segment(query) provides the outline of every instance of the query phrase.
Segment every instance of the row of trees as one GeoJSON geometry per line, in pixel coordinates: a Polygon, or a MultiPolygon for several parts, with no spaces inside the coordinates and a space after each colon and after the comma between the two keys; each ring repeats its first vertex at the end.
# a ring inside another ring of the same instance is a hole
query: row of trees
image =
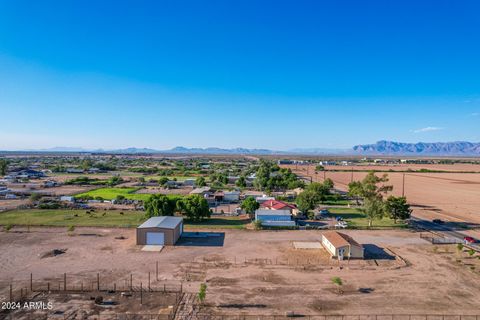
{"type": "Polygon", "coordinates": [[[254,185],[256,189],[263,191],[270,191],[281,190],[294,189],[300,187],[304,187],[304,182],[299,179],[290,169],[281,168],[277,165],[271,161],[261,159],[259,166],[256,172],[256,177],[254,181],[254,185]]]}
{"type": "Polygon", "coordinates": [[[144,206],[146,211],[146,215],[148,218],[156,216],[172,216],[177,213],[182,215],[193,221],[199,221],[210,217],[211,212],[209,208],[208,203],[204,198],[198,195],[191,195],[181,198],[172,198],[161,194],[151,195],[149,199],[145,201],[144,206]]]}
{"type": "Polygon", "coordinates": [[[296,203],[299,210],[308,215],[309,215],[310,210],[317,208],[315,207],[325,200],[326,196],[330,194],[330,190],[334,188],[334,184],[331,179],[327,179],[322,183],[314,182],[308,185],[303,192],[299,194],[296,200],[296,203]]]}
{"type": "Polygon", "coordinates": [[[409,218],[411,214],[411,210],[406,198],[407,197],[400,197],[390,196],[385,199],[385,195],[389,192],[393,190],[393,186],[387,184],[389,180],[387,174],[385,174],[381,177],[376,176],[372,171],[361,181],[354,181],[349,184],[349,195],[356,198],[363,198],[363,206],[362,211],[367,217],[369,222],[369,226],[372,226],[373,220],[380,219],[387,216],[394,220],[395,224],[399,220],[404,220],[409,218]]]}

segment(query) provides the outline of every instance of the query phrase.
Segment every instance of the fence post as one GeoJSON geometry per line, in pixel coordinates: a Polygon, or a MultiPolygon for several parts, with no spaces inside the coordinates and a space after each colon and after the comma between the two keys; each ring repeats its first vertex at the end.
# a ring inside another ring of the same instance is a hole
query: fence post
{"type": "Polygon", "coordinates": [[[50,282],[47,282],[47,291],[50,292],[50,282]]]}
{"type": "Polygon", "coordinates": [[[158,260],[156,263],[156,281],[158,281],[158,260]]]}
{"type": "Polygon", "coordinates": [[[151,283],[150,272],[148,272],[148,290],[151,291],[151,283]]]}
{"type": "Polygon", "coordinates": [[[100,277],[98,272],[97,275],[97,291],[100,291],[100,277]]]}
{"type": "Polygon", "coordinates": [[[64,273],[64,291],[66,291],[67,287],[66,277],[66,273],[64,273]]]}
{"type": "Polygon", "coordinates": [[[140,303],[142,306],[143,302],[143,293],[142,282],[140,282],[140,303]]]}
{"type": "Polygon", "coordinates": [[[10,285],[9,289],[10,287],[9,294],[10,292],[10,297],[9,301],[12,302],[13,302],[13,288],[11,283],[10,285]]]}
{"type": "Polygon", "coordinates": [[[133,275],[131,272],[130,279],[130,291],[133,291],[133,275]]]}

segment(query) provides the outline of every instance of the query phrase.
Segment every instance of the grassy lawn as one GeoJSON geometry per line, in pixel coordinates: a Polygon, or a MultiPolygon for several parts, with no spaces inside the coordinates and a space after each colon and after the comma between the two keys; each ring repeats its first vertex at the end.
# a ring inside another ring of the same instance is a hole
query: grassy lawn
{"type": "MultiPolygon", "coordinates": [[[[85,210],[76,210],[64,209],[52,210],[30,209],[28,210],[17,210],[0,213],[0,225],[35,226],[49,226],[66,227],[73,226],[78,227],[82,226],[87,227],[128,227],[132,228],[136,227],[145,221],[144,212],[140,211],[104,210],[97,210],[92,214],[87,214],[85,210]]],[[[244,229],[247,224],[250,223],[249,219],[244,219],[237,217],[215,217],[201,222],[193,222],[186,219],[184,224],[186,228],[244,229]]]]}
{"type": "MultiPolygon", "coordinates": [[[[101,188],[93,190],[83,193],[77,194],[76,197],[89,196],[94,198],[97,197],[101,197],[106,200],[110,200],[114,199],[119,195],[123,195],[126,199],[135,200],[140,200],[144,201],[148,199],[152,194],[146,194],[134,193],[140,188],[118,188],[112,187],[114,188],[101,188]]],[[[172,198],[179,197],[179,195],[166,195],[172,198]]]]}
{"type": "Polygon", "coordinates": [[[70,210],[66,209],[52,210],[31,209],[29,210],[18,210],[6,212],[0,214],[0,225],[6,225],[10,224],[15,225],[46,226],[62,226],[111,227],[136,227],[145,220],[144,216],[144,212],[139,211],[103,210],[98,210],[90,215],[85,213],[88,210],[70,210]]]}
{"type": "Polygon", "coordinates": [[[234,217],[213,217],[201,222],[196,222],[185,220],[184,224],[186,228],[208,228],[229,229],[245,229],[246,225],[250,223],[250,220],[246,218],[234,217]]]}
{"type": "MultiPolygon", "coordinates": [[[[366,216],[361,212],[357,209],[353,208],[331,208],[330,210],[331,216],[336,217],[340,217],[347,222],[349,227],[356,228],[368,228],[368,220],[366,216]]],[[[372,227],[375,228],[405,228],[407,225],[403,222],[399,221],[395,224],[393,220],[386,217],[380,220],[374,220],[372,227]]]]}

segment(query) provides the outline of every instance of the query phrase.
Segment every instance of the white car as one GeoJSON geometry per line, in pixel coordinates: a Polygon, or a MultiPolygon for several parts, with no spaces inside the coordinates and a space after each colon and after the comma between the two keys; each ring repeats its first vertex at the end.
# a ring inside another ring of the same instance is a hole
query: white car
{"type": "Polygon", "coordinates": [[[339,221],[336,225],[335,223],[335,228],[342,228],[344,229],[348,227],[347,223],[343,221],[339,221]]]}

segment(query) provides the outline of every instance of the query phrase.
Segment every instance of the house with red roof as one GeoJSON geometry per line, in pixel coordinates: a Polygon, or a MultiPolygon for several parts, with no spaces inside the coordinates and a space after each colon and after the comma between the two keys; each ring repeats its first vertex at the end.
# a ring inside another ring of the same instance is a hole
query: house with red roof
{"type": "Polygon", "coordinates": [[[299,212],[296,206],[282,201],[276,200],[269,200],[262,202],[260,205],[260,209],[267,210],[286,210],[295,215],[299,212]]]}

